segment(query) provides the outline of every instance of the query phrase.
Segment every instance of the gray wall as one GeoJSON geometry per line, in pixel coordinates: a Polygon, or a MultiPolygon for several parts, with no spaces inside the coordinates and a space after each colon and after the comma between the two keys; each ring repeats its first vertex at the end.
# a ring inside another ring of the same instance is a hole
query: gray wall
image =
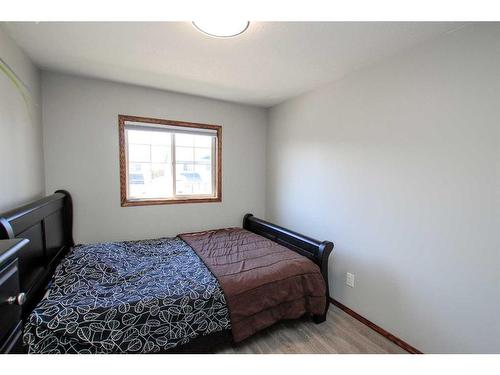
{"type": "Polygon", "coordinates": [[[351,74],[340,81],[281,104],[271,109],[268,148],[268,177],[267,216],[278,223],[319,238],[332,240],[336,243],[331,265],[333,297],[392,333],[425,352],[500,352],[499,307],[500,145],[500,29],[497,25],[471,26],[351,74]],[[348,288],[345,283],[346,270],[356,274],[355,288],[348,288]]]}
{"type": "Polygon", "coordinates": [[[264,109],[134,86],[43,72],[42,79],[44,142],[47,193],[62,188],[70,191],[73,195],[75,208],[75,241],[80,242],[90,242],[114,240],[140,239],[177,234],[181,232],[240,225],[243,216],[247,211],[262,216],[265,210],[265,170],[267,117],[264,109]],[[208,203],[131,207],[120,207],[118,123],[118,114],[125,114],[222,125],[223,202],[219,203],[208,203]]]}
{"type": "Polygon", "coordinates": [[[2,176],[0,180],[0,212],[13,208],[40,197],[44,194],[44,182],[41,119],[40,96],[40,79],[38,70],[10,38],[0,27],[0,58],[12,69],[21,85],[23,91],[19,90],[4,71],[0,69],[0,169],[2,176]],[[21,92],[26,96],[25,101],[21,92]]]}

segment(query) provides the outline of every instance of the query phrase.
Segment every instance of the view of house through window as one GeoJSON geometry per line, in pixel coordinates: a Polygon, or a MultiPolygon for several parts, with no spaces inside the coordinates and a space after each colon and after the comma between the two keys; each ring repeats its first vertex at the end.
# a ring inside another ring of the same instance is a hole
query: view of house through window
{"type": "Polygon", "coordinates": [[[131,205],[135,202],[142,202],[155,201],[154,204],[165,202],[170,203],[202,200],[219,198],[220,193],[218,187],[217,164],[220,127],[212,126],[203,127],[199,124],[186,125],[170,125],[175,122],[164,120],[157,120],[153,123],[123,120],[121,115],[120,126],[120,135],[124,139],[120,142],[121,148],[120,152],[124,155],[125,168],[121,167],[121,172],[126,174],[122,179],[122,190],[124,181],[126,193],[122,192],[122,204],[124,200],[131,205]],[[158,124],[157,121],[165,121],[165,124],[158,124]]]}

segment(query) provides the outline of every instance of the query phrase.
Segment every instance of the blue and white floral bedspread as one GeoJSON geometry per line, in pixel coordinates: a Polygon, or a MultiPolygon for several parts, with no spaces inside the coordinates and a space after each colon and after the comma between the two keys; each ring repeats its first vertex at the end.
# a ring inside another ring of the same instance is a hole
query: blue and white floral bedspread
{"type": "Polygon", "coordinates": [[[153,240],[131,241],[76,246],[57,268],[49,292],[34,310],[26,323],[23,339],[30,353],[151,353],[171,349],[186,343],[199,336],[231,329],[229,313],[223,292],[216,278],[208,269],[192,248],[179,238],[163,238],[153,240]]]}

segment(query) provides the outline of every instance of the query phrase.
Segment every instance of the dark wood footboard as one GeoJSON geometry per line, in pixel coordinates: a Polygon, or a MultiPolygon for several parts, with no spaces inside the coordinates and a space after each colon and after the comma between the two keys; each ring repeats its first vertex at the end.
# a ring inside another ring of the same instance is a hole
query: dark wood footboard
{"type": "Polygon", "coordinates": [[[257,218],[249,213],[244,216],[243,223],[243,228],[276,242],[310,259],[319,266],[326,285],[326,294],[327,300],[326,309],[324,315],[312,317],[316,323],[320,323],[325,320],[329,305],[329,300],[330,296],[329,289],[328,264],[329,258],[335,244],[329,241],[320,241],[257,218]]]}

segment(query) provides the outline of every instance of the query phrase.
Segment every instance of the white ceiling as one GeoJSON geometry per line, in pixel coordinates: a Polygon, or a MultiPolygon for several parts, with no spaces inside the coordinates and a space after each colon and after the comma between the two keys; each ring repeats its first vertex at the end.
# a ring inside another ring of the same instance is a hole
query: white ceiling
{"type": "Polygon", "coordinates": [[[35,63],[44,69],[158,88],[226,100],[263,106],[270,106],[309,90],[335,80],[362,66],[464,26],[460,23],[313,22],[252,22],[246,33],[235,38],[223,39],[209,37],[197,31],[190,22],[139,22],[61,23],[55,22],[35,23],[3,22],[4,28],[25,51],[35,63]]]}

